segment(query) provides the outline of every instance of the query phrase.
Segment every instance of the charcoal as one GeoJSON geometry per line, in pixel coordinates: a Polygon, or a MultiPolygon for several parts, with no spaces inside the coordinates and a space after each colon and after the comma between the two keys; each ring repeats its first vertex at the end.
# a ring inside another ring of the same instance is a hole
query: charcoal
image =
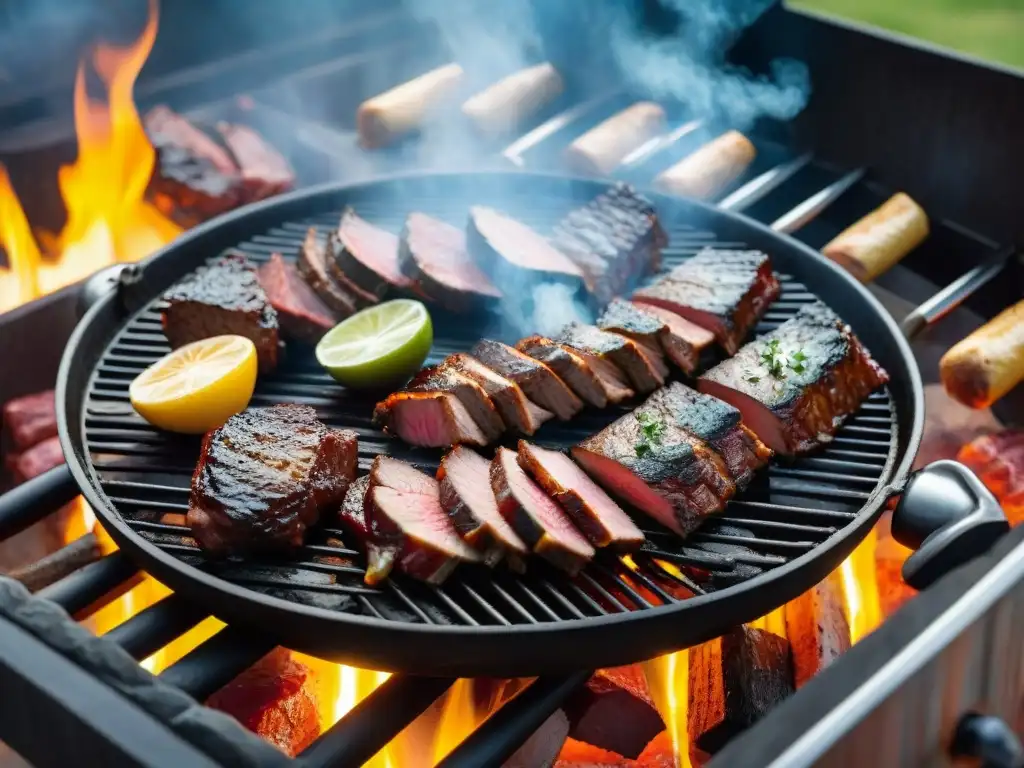
{"type": "Polygon", "coordinates": [[[784,607],[786,634],[790,640],[796,688],[799,688],[850,648],[851,644],[850,629],[843,607],[843,592],[837,576],[832,575],[784,607]]]}

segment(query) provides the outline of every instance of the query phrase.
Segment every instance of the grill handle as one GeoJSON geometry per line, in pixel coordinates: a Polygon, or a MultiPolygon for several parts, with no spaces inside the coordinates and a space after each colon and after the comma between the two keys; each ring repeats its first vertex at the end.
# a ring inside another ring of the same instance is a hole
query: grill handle
{"type": "Polygon", "coordinates": [[[69,469],[65,463],[17,486],[0,496],[0,540],[4,540],[27,528],[60,508],[78,496],[80,492],[69,469]]]}
{"type": "Polygon", "coordinates": [[[924,589],[943,575],[987,551],[1010,527],[998,501],[971,470],[962,464],[949,460],[940,460],[932,463],[912,475],[904,489],[893,513],[892,534],[897,541],[916,551],[903,563],[902,574],[905,582],[916,589],[924,589]]]}
{"type": "Polygon", "coordinates": [[[950,752],[952,757],[972,757],[981,759],[981,768],[1021,768],[1024,764],[1024,748],[1014,731],[1000,718],[972,713],[964,716],[959,722],[950,752]]]}

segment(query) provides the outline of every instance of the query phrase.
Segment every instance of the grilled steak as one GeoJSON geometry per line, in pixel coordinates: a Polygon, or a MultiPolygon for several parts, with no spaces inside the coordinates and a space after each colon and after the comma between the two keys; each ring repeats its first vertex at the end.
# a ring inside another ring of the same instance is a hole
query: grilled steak
{"type": "Polygon", "coordinates": [[[643,534],[625,512],[564,453],[541,448],[520,439],[518,446],[518,462],[542,489],[559,503],[579,529],[595,547],[608,547],[628,551],[638,548],[644,540],[643,534]]]}
{"type": "Polygon", "coordinates": [[[802,308],[797,314],[774,331],[744,346],[737,354],[706,373],[698,382],[700,390],[731,403],[741,411],[745,423],[772,449],[782,454],[795,454],[807,452],[830,440],[846,417],[855,411],[872,391],[888,381],[888,375],[873,359],[848,326],[821,302],[815,302],[802,308]]]}
{"type": "Polygon", "coordinates": [[[592,478],[617,498],[636,507],[676,533],[685,536],[697,527],[705,516],[722,511],[726,501],[734,495],[736,488],[725,462],[705,442],[673,420],[666,418],[655,396],[632,413],[623,416],[597,434],[571,449],[572,456],[592,478]]]}
{"type": "Polygon", "coordinates": [[[457,228],[424,214],[413,212],[407,217],[399,244],[399,262],[403,273],[416,283],[425,294],[450,310],[457,312],[470,311],[487,305],[501,298],[502,294],[472,260],[467,250],[465,233],[457,228]]]}
{"type": "Polygon", "coordinates": [[[668,371],[661,357],[653,358],[647,356],[633,340],[619,334],[603,331],[595,327],[577,322],[567,325],[557,337],[558,341],[576,350],[606,361],[621,370],[628,378],[634,390],[639,393],[651,392],[663,384],[668,371]]]}
{"type": "Polygon", "coordinates": [[[217,124],[217,130],[224,141],[240,171],[244,195],[247,202],[262,199],[291,189],[295,182],[295,175],[285,158],[263,140],[258,133],[246,126],[221,122],[217,124]]]}
{"type": "Polygon", "coordinates": [[[336,281],[329,271],[329,258],[326,245],[319,239],[315,228],[309,228],[298,255],[298,272],[325,304],[341,317],[348,317],[366,304],[358,296],[336,281]]]}
{"type": "MultiPolygon", "coordinates": [[[[403,462],[384,456],[377,456],[371,469],[368,514],[374,541],[385,548],[394,548],[397,552],[395,563],[400,570],[410,576],[434,584],[442,583],[460,562],[479,562],[480,556],[461,539],[440,503],[440,493],[437,481],[403,462]]],[[[388,574],[375,573],[373,582],[367,572],[367,583],[373,583],[388,574]]]]}
{"type": "Polygon", "coordinates": [[[290,404],[247,410],[230,418],[223,426],[206,434],[192,481],[187,521],[195,539],[204,550],[213,555],[223,555],[294,550],[302,545],[307,529],[316,523],[322,513],[338,509],[354,476],[358,446],[356,433],[329,429],[318,420],[314,408],[290,404]]]}
{"type": "Polygon", "coordinates": [[[547,365],[586,403],[597,408],[605,408],[609,402],[619,402],[633,396],[634,392],[626,385],[622,372],[606,361],[593,355],[578,352],[571,347],[541,336],[532,336],[519,341],[516,346],[518,350],[547,365]]]}
{"type": "Polygon", "coordinates": [[[483,554],[485,562],[493,566],[507,551],[524,556],[528,553],[526,546],[499,512],[490,484],[490,462],[474,451],[463,446],[457,446],[443,457],[437,473],[440,489],[441,504],[465,541],[483,554]]]}
{"type": "Polygon", "coordinates": [[[173,349],[204,338],[227,334],[241,335],[252,340],[256,347],[260,370],[265,373],[276,367],[278,352],[278,318],[258,280],[256,271],[244,257],[231,255],[223,258],[208,266],[201,267],[168,290],[162,298],[169,305],[162,311],[162,327],[173,349]]]}
{"type": "Polygon", "coordinates": [[[583,273],[572,260],[551,245],[548,240],[527,226],[491,208],[473,205],[470,210],[466,241],[467,247],[474,260],[490,277],[496,285],[522,285],[524,280],[530,283],[543,281],[565,283],[574,286],[582,282],[583,273]]]}
{"type": "Polygon", "coordinates": [[[52,389],[15,398],[4,403],[2,411],[2,423],[6,428],[15,449],[25,451],[47,438],[56,436],[58,432],[55,405],[55,393],[52,389]]]}
{"type": "Polygon", "coordinates": [[[781,285],[773,272],[769,257],[760,251],[732,251],[706,248],[688,261],[634,294],[633,299],[638,302],[663,307],[713,332],[716,338],[729,354],[735,354],[740,345],[781,291],[781,285]]]}
{"type": "Polygon", "coordinates": [[[259,279],[271,305],[277,313],[282,331],[291,338],[314,346],[339,320],[303,279],[293,265],[285,261],[281,255],[275,253],[258,271],[259,279]]]}
{"type": "Polygon", "coordinates": [[[356,284],[379,298],[383,296],[391,287],[410,288],[413,280],[403,274],[399,266],[399,242],[398,237],[365,221],[350,208],[346,208],[342,215],[337,231],[337,242],[341,246],[334,251],[334,258],[338,268],[356,284]]]}
{"type": "Polygon", "coordinates": [[[604,305],[615,296],[628,291],[640,277],[655,272],[660,264],[660,250],[668,241],[659,223],[652,203],[628,184],[618,183],[586,205],[571,212],[555,226],[552,244],[576,263],[583,273],[586,287],[598,305],[604,305]]]}
{"type": "Polygon", "coordinates": [[[326,241],[327,266],[328,272],[337,285],[356,298],[360,306],[369,306],[380,302],[380,295],[365,289],[354,281],[342,268],[339,256],[344,249],[339,240],[337,232],[332,230],[328,233],[326,241]]]}
{"type": "Polygon", "coordinates": [[[715,339],[712,333],[667,310],[651,305],[640,305],[620,299],[614,299],[606,308],[597,321],[598,328],[626,336],[636,342],[649,358],[656,359],[665,355],[685,373],[692,374],[698,366],[700,351],[715,339]]]}
{"type": "Polygon", "coordinates": [[[345,496],[339,515],[342,525],[353,534],[366,553],[367,563],[364,581],[370,585],[378,584],[389,575],[397,558],[399,548],[392,542],[377,542],[371,529],[371,522],[368,516],[370,484],[370,476],[366,475],[356,479],[350,486],[345,496]]]}
{"type": "Polygon", "coordinates": [[[738,491],[747,487],[758,469],[765,465],[772,455],[772,451],[759,440],[756,435],[742,423],[739,410],[719,399],[696,391],[678,382],[673,382],[649,397],[647,404],[660,410],[666,419],[672,421],[702,440],[721,456],[738,491]]]}
{"type": "Polygon", "coordinates": [[[400,391],[390,395],[376,406],[373,416],[373,423],[411,445],[443,448],[462,443],[484,446],[490,441],[455,394],[441,391],[400,391]]]}
{"type": "Polygon", "coordinates": [[[471,355],[497,373],[511,380],[520,386],[528,398],[543,408],[554,413],[561,421],[569,420],[583,409],[583,403],[561,379],[546,365],[502,343],[485,339],[479,342],[472,350],[471,355]]]}
{"type": "Polygon", "coordinates": [[[504,518],[534,553],[542,557],[574,576],[593,558],[595,551],[566,515],[548,495],[528,477],[518,462],[516,452],[502,447],[497,450],[490,469],[491,486],[500,512],[504,518]]]}
{"type": "Polygon", "coordinates": [[[524,435],[532,435],[545,422],[554,418],[554,414],[536,405],[528,399],[520,386],[513,381],[493,371],[482,363],[469,355],[457,352],[445,360],[462,373],[477,382],[492,400],[507,430],[524,435]]]}
{"type": "Polygon", "coordinates": [[[469,413],[489,443],[497,440],[504,432],[504,424],[489,396],[476,380],[464,374],[455,366],[445,360],[439,365],[423,369],[414,377],[407,389],[414,392],[446,392],[455,396],[469,413]]]}

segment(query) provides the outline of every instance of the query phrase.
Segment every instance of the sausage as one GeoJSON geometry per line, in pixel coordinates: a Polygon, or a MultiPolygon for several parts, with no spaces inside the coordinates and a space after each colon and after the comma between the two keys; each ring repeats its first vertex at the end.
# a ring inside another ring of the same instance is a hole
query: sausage
{"type": "Polygon", "coordinates": [[[655,186],[669,194],[705,199],[713,197],[721,191],[747,168],[756,156],[756,149],[751,141],[738,131],[732,130],[704,145],[656,177],[655,186]]]}
{"type": "Polygon", "coordinates": [[[926,213],[914,200],[903,192],[894,195],[881,206],[847,228],[822,249],[823,254],[843,267],[863,283],[869,282],[888,270],[922,242],[929,235],[929,221],[926,213]]]}
{"type": "Polygon", "coordinates": [[[559,72],[549,63],[544,63],[515,72],[469,98],[462,106],[462,113],[484,137],[494,138],[508,133],[563,93],[564,84],[559,72]]]}
{"type": "Polygon", "coordinates": [[[654,102],[638,102],[612,116],[577,138],[566,150],[566,162],[570,170],[589,175],[609,175],[628,154],[664,130],[666,118],[664,109],[654,102]]]}
{"type": "Polygon", "coordinates": [[[948,394],[965,405],[975,408],[986,408],[1011,390],[1024,379],[1024,300],[1004,311],[951,348],[940,360],[940,377],[948,394]]]}
{"type": "Polygon", "coordinates": [[[428,112],[453,94],[462,81],[464,73],[460,65],[452,63],[435,69],[365,101],[358,108],[356,117],[357,129],[361,145],[366,148],[380,148],[392,143],[403,136],[419,128],[428,112]]]}

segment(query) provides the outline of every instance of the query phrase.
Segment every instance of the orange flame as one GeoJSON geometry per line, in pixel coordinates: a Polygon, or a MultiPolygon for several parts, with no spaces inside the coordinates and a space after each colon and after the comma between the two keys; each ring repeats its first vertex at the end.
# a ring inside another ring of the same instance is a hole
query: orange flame
{"type": "Polygon", "coordinates": [[[868,535],[839,567],[852,644],[856,643],[879,626],[883,619],[877,576],[876,553],[878,538],[877,528],[873,528],[868,535]]]}

